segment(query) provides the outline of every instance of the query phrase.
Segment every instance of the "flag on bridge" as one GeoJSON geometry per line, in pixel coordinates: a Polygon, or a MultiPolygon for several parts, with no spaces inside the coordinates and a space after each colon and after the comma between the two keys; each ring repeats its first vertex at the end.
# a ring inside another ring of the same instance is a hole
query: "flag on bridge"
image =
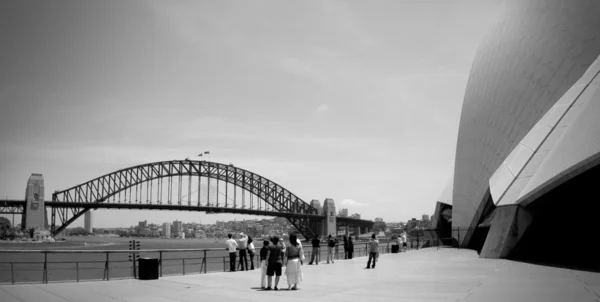
{"type": "Polygon", "coordinates": [[[210,151],[205,151],[204,154],[210,154],[210,151]]]}
{"type": "Polygon", "coordinates": [[[201,157],[203,154],[204,153],[201,153],[197,156],[201,157]]]}

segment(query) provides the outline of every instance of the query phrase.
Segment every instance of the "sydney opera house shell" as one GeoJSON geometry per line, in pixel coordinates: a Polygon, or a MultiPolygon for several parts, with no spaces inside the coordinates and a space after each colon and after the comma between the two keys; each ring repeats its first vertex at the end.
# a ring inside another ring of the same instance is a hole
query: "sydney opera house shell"
{"type": "Polygon", "coordinates": [[[455,244],[478,250],[481,257],[521,259],[572,265],[600,265],[593,247],[600,225],[600,176],[600,0],[509,0],[504,3],[502,12],[481,43],[476,53],[466,89],[460,121],[454,174],[449,186],[436,206],[434,228],[443,236],[451,236],[455,244]]]}

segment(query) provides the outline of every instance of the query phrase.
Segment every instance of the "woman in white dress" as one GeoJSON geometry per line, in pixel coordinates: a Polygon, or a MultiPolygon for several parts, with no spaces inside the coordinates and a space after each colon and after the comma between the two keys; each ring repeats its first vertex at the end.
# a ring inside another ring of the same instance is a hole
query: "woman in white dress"
{"type": "Polygon", "coordinates": [[[298,243],[297,236],[293,233],[290,237],[290,245],[286,247],[286,268],[285,273],[287,280],[288,286],[288,290],[298,290],[297,285],[303,281],[302,266],[303,265],[302,260],[303,252],[302,246],[298,243]]]}

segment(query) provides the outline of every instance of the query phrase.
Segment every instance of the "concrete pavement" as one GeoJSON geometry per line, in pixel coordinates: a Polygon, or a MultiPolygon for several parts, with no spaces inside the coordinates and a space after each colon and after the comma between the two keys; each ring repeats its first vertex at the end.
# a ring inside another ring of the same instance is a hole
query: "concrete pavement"
{"type": "MultiPolygon", "coordinates": [[[[382,255],[376,269],[365,269],[367,257],[363,257],[347,260],[338,260],[333,264],[303,265],[305,282],[300,285],[298,291],[260,291],[260,270],[240,272],[164,277],[158,280],[118,280],[69,283],[4,285],[0,287],[0,302],[11,302],[118,301],[136,302],[211,301],[313,301],[375,302],[382,301],[525,301],[600,301],[600,274],[500,260],[480,259],[474,251],[466,250],[431,248],[407,253],[382,255]]],[[[279,287],[284,289],[288,286],[283,276],[279,287]]]]}

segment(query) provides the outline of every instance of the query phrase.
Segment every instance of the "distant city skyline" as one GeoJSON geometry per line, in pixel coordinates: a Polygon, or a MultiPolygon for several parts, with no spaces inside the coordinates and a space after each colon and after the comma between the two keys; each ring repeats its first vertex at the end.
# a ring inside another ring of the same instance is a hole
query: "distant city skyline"
{"type": "MultiPolygon", "coordinates": [[[[92,227],[96,228],[129,228],[139,226],[143,221],[146,226],[151,224],[159,226],[163,226],[167,224],[171,227],[176,220],[182,224],[192,224],[194,223],[200,225],[214,225],[220,222],[247,221],[252,221],[269,220],[278,217],[274,216],[263,216],[241,215],[234,215],[237,216],[245,216],[247,218],[238,219],[235,216],[232,220],[222,219],[217,219],[213,222],[189,221],[177,219],[170,221],[162,221],[158,220],[154,221],[150,221],[146,219],[142,221],[137,221],[129,223],[127,222],[123,222],[123,225],[105,226],[98,226],[92,225],[92,227]],[[247,217],[253,217],[251,219],[247,217]]],[[[384,219],[383,221],[387,223],[405,223],[416,218],[414,217],[408,219],[403,221],[397,220],[392,220],[388,221],[384,219]]],[[[430,214],[421,214],[421,220],[429,220],[430,214]]],[[[343,208],[337,216],[343,217],[347,217],[352,215],[343,216],[343,208]]],[[[75,224],[69,226],[68,228],[79,227],[75,224]]],[[[230,215],[226,214],[220,214],[224,217],[230,215]]],[[[372,220],[377,221],[377,217],[372,220]]]]}
{"type": "MultiPolygon", "coordinates": [[[[382,216],[386,221],[404,221],[432,211],[453,171],[459,120],[465,88],[476,48],[501,5],[501,1],[302,1],[298,2],[182,1],[71,2],[59,0],[30,2],[8,1],[0,3],[0,36],[4,43],[0,55],[0,180],[0,198],[21,198],[30,173],[42,173],[45,181],[45,200],[49,200],[53,191],[66,189],[119,169],[164,160],[195,158],[202,152],[210,151],[209,160],[248,169],[281,185],[305,201],[333,199],[337,208],[348,208],[349,213],[359,213],[364,220],[382,216]]],[[[207,224],[219,220],[254,218],[244,215],[132,210],[99,210],[94,212],[94,225],[104,227],[146,221],[201,220],[207,224]]],[[[84,226],[83,217],[70,226],[84,226]]]]}

